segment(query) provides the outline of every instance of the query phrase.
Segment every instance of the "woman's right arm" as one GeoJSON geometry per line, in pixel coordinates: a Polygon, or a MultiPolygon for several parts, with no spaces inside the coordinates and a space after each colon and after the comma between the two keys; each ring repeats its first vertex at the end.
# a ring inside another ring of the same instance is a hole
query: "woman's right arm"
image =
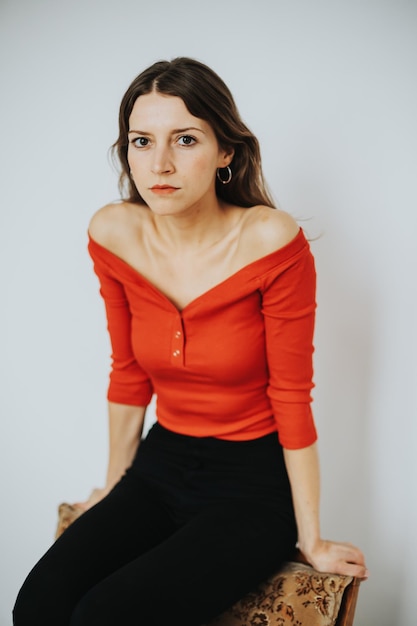
{"type": "Polygon", "coordinates": [[[109,438],[109,459],[105,487],[94,490],[86,502],[78,503],[80,507],[86,510],[106,496],[120,479],[132,462],[141,438],[146,410],[153,393],[153,387],[148,375],[141,367],[134,356],[131,343],[131,327],[132,315],[123,282],[114,266],[114,257],[107,252],[109,233],[115,232],[120,221],[119,215],[120,206],[115,207],[109,206],[99,211],[92,219],[89,230],[90,237],[89,250],[94,262],[94,269],[100,281],[100,292],[104,300],[112,351],[112,364],[108,394],[109,438]]]}
{"type": "Polygon", "coordinates": [[[110,402],[108,403],[109,425],[109,453],[107,473],[105,487],[98,489],[94,489],[88,499],[84,502],[77,503],[77,506],[85,511],[93,506],[108,494],[124,474],[127,468],[131,465],[139,444],[143,428],[146,407],[142,407],[125,405],[110,402]]]}
{"type": "Polygon", "coordinates": [[[139,444],[143,428],[146,407],[140,407],[118,404],[109,402],[109,457],[105,489],[109,492],[120,479],[128,467],[131,465],[139,444]]]}

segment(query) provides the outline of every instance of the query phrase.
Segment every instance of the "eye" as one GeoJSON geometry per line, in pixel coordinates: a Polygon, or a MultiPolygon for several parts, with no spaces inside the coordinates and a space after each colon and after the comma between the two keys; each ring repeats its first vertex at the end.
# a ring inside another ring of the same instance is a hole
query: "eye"
{"type": "Polygon", "coordinates": [[[180,145],[185,146],[189,146],[194,144],[195,142],[196,144],[196,139],[193,137],[189,135],[184,135],[180,137],[179,136],[178,142],[180,145]]]}
{"type": "Polygon", "coordinates": [[[149,143],[149,139],[147,137],[139,136],[141,137],[136,137],[132,139],[131,138],[131,142],[135,147],[140,148],[147,147],[149,143]]]}

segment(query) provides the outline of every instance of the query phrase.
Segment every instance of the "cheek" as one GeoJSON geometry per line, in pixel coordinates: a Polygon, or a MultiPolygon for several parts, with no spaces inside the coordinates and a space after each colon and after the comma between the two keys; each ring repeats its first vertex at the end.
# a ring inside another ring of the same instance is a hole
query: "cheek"
{"type": "Polygon", "coordinates": [[[129,167],[131,170],[136,169],[138,169],[138,154],[132,150],[129,145],[127,152],[127,160],[129,167]]]}
{"type": "Polygon", "coordinates": [[[139,160],[136,155],[130,155],[130,157],[128,152],[127,159],[129,168],[131,173],[131,177],[134,181],[135,185],[138,187],[142,186],[146,184],[146,177],[147,169],[143,158],[139,160]]]}
{"type": "Polygon", "coordinates": [[[215,161],[206,157],[197,155],[192,161],[190,165],[194,175],[199,177],[200,180],[205,180],[210,182],[215,180],[217,166],[215,161]]]}
{"type": "Polygon", "coordinates": [[[130,151],[128,149],[127,156],[127,160],[128,166],[131,172],[133,173],[135,170],[135,163],[134,159],[133,159],[130,151]]]}

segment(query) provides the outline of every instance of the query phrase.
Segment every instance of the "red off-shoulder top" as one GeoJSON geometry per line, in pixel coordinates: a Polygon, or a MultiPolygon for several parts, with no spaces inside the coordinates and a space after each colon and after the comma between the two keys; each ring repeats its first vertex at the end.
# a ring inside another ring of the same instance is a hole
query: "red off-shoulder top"
{"type": "Polygon", "coordinates": [[[315,307],[315,276],[314,261],[307,241],[301,229],[297,236],[282,248],[247,265],[179,310],[165,295],[126,262],[90,238],[88,246],[100,284],[100,292],[104,299],[112,348],[112,366],[107,398],[112,402],[146,407],[155,392],[157,398],[157,420],[165,427],[175,432],[199,437],[208,436],[237,441],[257,438],[276,431],[283,447],[294,449],[308,446],[317,439],[311,408],[313,338],[315,307]]]}

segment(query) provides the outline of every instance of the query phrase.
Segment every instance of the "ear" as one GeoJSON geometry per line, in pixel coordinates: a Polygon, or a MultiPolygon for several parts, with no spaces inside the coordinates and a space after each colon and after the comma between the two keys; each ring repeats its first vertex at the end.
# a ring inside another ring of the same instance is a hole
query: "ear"
{"type": "Polygon", "coordinates": [[[224,168],[228,166],[232,161],[234,156],[235,150],[230,147],[224,149],[220,149],[219,154],[218,168],[224,168]]]}

